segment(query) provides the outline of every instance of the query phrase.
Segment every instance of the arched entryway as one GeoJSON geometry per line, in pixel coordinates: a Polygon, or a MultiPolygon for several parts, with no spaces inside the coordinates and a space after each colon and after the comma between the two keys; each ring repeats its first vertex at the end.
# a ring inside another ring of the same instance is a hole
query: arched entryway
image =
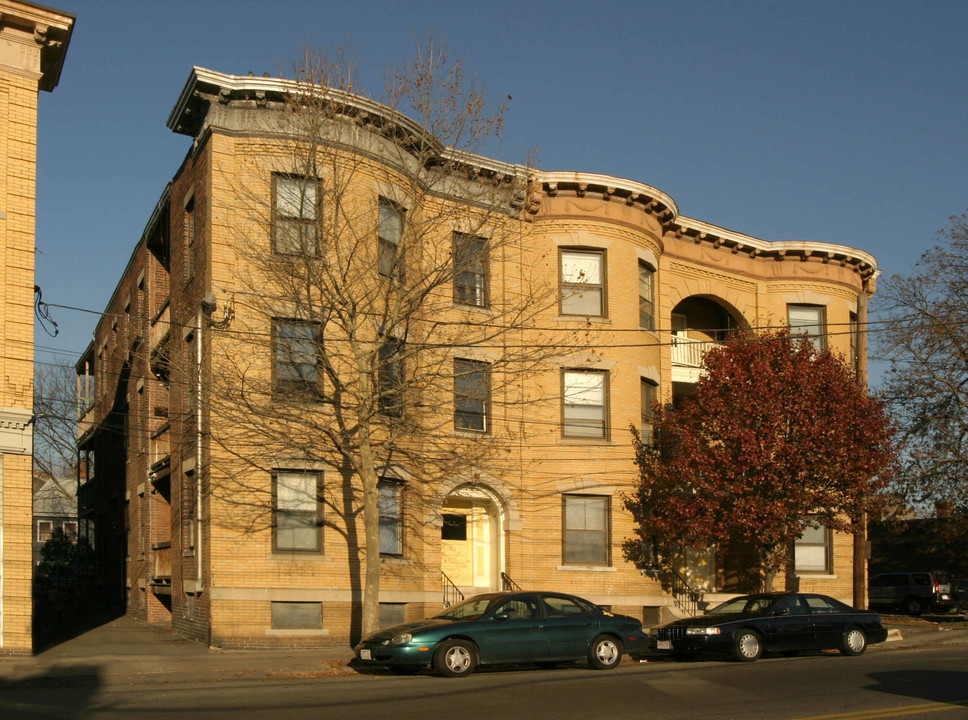
{"type": "Polygon", "coordinates": [[[486,486],[479,484],[459,485],[444,498],[441,508],[441,571],[466,595],[501,589],[501,574],[504,570],[506,518],[504,507],[498,494],[486,486]]]}

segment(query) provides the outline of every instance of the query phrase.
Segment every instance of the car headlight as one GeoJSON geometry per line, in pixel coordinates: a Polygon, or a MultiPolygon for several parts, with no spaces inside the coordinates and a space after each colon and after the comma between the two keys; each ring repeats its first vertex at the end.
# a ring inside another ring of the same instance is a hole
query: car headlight
{"type": "Polygon", "coordinates": [[[721,634],[721,629],[718,627],[686,627],[686,635],[717,635],[721,634]]]}
{"type": "Polygon", "coordinates": [[[412,634],[408,633],[403,633],[395,636],[391,639],[391,644],[396,645],[401,645],[409,643],[412,639],[412,634]]]}

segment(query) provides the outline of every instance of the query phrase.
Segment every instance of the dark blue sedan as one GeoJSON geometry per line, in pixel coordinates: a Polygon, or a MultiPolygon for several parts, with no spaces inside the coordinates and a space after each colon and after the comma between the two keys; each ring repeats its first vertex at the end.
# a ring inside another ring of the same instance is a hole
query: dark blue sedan
{"type": "Polygon", "coordinates": [[[828,596],[818,594],[786,592],[757,594],[738,597],[721,604],[702,616],[679,620],[650,630],[650,649],[662,653],[669,653],[677,660],[689,660],[702,653],[725,654],[744,662],[756,661],[766,651],[792,655],[804,650],[838,649],[844,655],[853,656],[862,654],[868,645],[885,641],[887,634],[878,613],[856,609],[828,596]]]}
{"type": "Polygon", "coordinates": [[[472,597],[430,618],[381,629],[363,638],[354,649],[361,663],[386,666],[397,672],[412,672],[429,665],[446,677],[467,676],[480,664],[511,664],[532,662],[540,665],[585,659],[595,669],[616,668],[624,653],[639,654],[646,649],[648,642],[640,621],[628,616],[613,614],[582,598],[554,592],[495,592],[472,597]]]}

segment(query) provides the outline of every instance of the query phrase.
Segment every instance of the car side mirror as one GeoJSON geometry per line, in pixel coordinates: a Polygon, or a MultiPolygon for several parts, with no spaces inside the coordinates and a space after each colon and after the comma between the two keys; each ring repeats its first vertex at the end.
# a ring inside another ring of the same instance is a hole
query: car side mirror
{"type": "Polygon", "coordinates": [[[502,621],[506,621],[510,619],[510,614],[505,612],[495,614],[494,620],[502,621]]]}
{"type": "Polygon", "coordinates": [[[781,616],[789,614],[789,609],[787,608],[782,608],[774,610],[773,615],[776,616],[781,616]]]}

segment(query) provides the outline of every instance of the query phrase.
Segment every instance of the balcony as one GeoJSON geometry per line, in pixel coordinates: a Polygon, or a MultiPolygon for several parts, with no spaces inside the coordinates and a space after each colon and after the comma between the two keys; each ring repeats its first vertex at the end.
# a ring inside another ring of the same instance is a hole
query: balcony
{"type": "Polygon", "coordinates": [[[167,543],[157,543],[152,545],[151,564],[151,583],[156,594],[161,594],[170,593],[172,573],[171,562],[171,545],[168,541],[167,543]]]}
{"type": "Polygon", "coordinates": [[[165,339],[169,332],[170,328],[170,308],[169,301],[166,300],[158,314],[151,320],[150,337],[150,349],[152,353],[156,352],[160,343],[165,339]]]}
{"type": "Polygon", "coordinates": [[[166,422],[151,434],[150,443],[150,448],[149,467],[153,473],[164,469],[170,464],[171,442],[170,423],[166,422]]]}
{"type": "Polygon", "coordinates": [[[721,344],[713,341],[692,339],[682,335],[674,335],[672,339],[672,382],[685,382],[694,383],[698,381],[703,357],[711,350],[721,344]]]}

